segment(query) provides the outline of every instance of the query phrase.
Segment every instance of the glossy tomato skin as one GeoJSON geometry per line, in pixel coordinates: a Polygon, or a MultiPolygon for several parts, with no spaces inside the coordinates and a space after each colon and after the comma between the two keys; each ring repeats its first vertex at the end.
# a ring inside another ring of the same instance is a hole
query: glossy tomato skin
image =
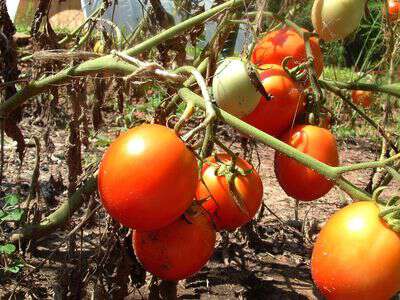
{"type": "MultiPolygon", "coordinates": [[[[279,183],[285,192],[290,196],[298,200],[305,201],[309,201],[317,199],[328,193],[333,186],[333,182],[330,181],[323,176],[299,163],[293,159],[286,156],[276,151],[275,156],[275,173],[279,183]]],[[[288,144],[300,151],[309,155],[322,162],[332,166],[338,166],[339,162],[337,147],[335,138],[328,129],[310,125],[297,125],[282,136],[281,139],[288,144]]]]}
{"type": "Polygon", "coordinates": [[[207,262],[213,253],[216,239],[216,233],[209,215],[206,211],[198,207],[190,214],[185,214],[185,218],[181,217],[173,223],[161,229],[154,231],[135,231],[133,235],[133,244],[136,255],[146,270],[159,277],[164,280],[177,281],[189,277],[199,271],[207,262]]]}
{"type": "Polygon", "coordinates": [[[302,89],[284,70],[281,66],[275,65],[264,65],[260,67],[263,71],[260,72],[260,78],[264,87],[266,92],[272,96],[271,101],[262,96],[256,108],[248,115],[242,118],[243,121],[267,133],[276,137],[280,135],[292,125],[297,115],[301,114],[304,110],[304,94],[302,89]]]}
{"type": "Polygon", "coordinates": [[[354,103],[358,105],[362,105],[365,108],[371,107],[373,96],[372,92],[368,91],[357,90],[353,90],[352,93],[352,99],[354,103]]]}
{"type": "MultiPolygon", "coordinates": [[[[265,64],[275,64],[281,66],[282,63],[285,57],[293,56],[293,60],[289,61],[288,67],[292,68],[306,61],[306,53],[304,40],[295,30],[289,27],[285,27],[268,33],[256,43],[252,53],[251,59],[253,63],[259,66],[265,64]]],[[[323,70],[323,58],[318,39],[314,37],[310,39],[310,41],[312,52],[315,58],[315,69],[318,76],[320,76],[323,70]]]]}
{"type": "Polygon", "coordinates": [[[238,58],[231,57],[229,58],[225,58],[223,62],[219,65],[214,74],[212,86],[213,95],[218,106],[227,112],[239,118],[246,116],[253,111],[260,101],[261,95],[252,82],[248,73],[247,62],[238,58]]]}
{"type": "Polygon", "coordinates": [[[400,235],[389,229],[386,223],[378,217],[379,209],[373,201],[359,201],[351,204],[335,213],[327,222],[320,232],[313,249],[311,264],[312,277],[319,290],[330,300],[360,300],[364,299],[387,300],[400,290],[400,235]]]}
{"type": "MultiPolygon", "coordinates": [[[[232,195],[229,191],[228,183],[225,176],[217,176],[216,172],[219,166],[216,162],[215,156],[210,156],[206,161],[202,169],[202,176],[205,186],[200,180],[196,194],[196,198],[211,215],[215,223],[217,230],[233,230],[247,223],[253,218],[260,207],[263,195],[263,187],[261,179],[257,172],[248,162],[241,158],[237,158],[236,165],[245,171],[251,170],[251,173],[244,176],[239,174],[234,181],[236,189],[242,200],[248,214],[241,210],[236,203],[232,195]]],[[[229,164],[232,158],[226,154],[216,154],[218,160],[229,164]]]]}
{"type": "Polygon", "coordinates": [[[190,152],[174,131],[164,126],[153,124],[148,124],[133,128],[122,134],[112,143],[104,155],[99,168],[98,185],[100,196],[103,204],[108,213],[126,227],[142,230],[154,230],[165,226],[171,223],[181,215],[190,205],[194,197],[198,179],[198,169],[196,160],[192,152],[190,152]]]}
{"type": "MultiPolygon", "coordinates": [[[[389,0],[388,3],[388,8],[389,20],[393,22],[397,21],[400,17],[400,1],[398,0],[389,0]]],[[[384,10],[385,12],[385,7],[384,10]]]]}

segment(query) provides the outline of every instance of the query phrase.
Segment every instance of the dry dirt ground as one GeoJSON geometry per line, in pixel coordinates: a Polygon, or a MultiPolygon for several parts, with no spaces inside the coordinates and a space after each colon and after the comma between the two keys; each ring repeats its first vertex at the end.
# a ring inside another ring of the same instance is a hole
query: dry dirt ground
{"type": "MultiPolygon", "coordinates": [[[[298,221],[295,220],[295,201],[286,195],[279,186],[274,176],[273,161],[274,151],[260,144],[256,146],[259,159],[253,150],[253,164],[260,167],[260,172],[264,185],[264,211],[255,224],[244,230],[229,234],[229,244],[220,235],[214,255],[208,264],[196,275],[178,283],[178,298],[183,299],[319,299],[310,276],[310,258],[312,247],[312,242],[322,223],[330,215],[350,199],[336,188],[323,198],[311,203],[300,203],[298,213],[298,221]]],[[[108,299],[106,292],[112,289],[112,283],[116,276],[114,269],[108,269],[107,264],[114,252],[115,245],[110,249],[112,223],[102,209],[98,210],[90,223],[77,233],[74,245],[69,242],[64,242],[65,235],[80,222],[85,212],[83,207],[64,229],[36,242],[31,252],[26,254],[26,264],[22,273],[11,279],[4,278],[0,280],[3,286],[0,291],[0,298],[6,298],[13,289],[17,287],[15,295],[22,299],[29,297],[39,299],[60,299],[66,296],[62,289],[76,277],[80,278],[80,285],[74,288],[83,290],[76,298],[108,299]]],[[[63,178],[63,183],[67,185],[67,173],[65,165],[65,148],[66,132],[55,130],[51,135],[56,150],[50,155],[41,157],[40,181],[41,185],[41,198],[38,206],[44,215],[55,209],[59,201],[65,200],[65,191],[55,195],[55,205],[51,206],[45,205],[43,199],[55,192],[49,186],[49,172],[60,173],[63,178]]],[[[33,147],[28,148],[24,163],[18,168],[13,144],[7,139],[6,144],[5,176],[4,189],[26,195],[28,190],[35,159],[33,147]]],[[[341,163],[345,164],[376,159],[377,146],[365,140],[339,141],[341,163]]],[[[141,278],[143,285],[132,283],[132,270],[128,285],[129,299],[144,299],[148,297],[150,278],[148,273],[145,281],[141,278]]],[[[32,125],[32,119],[25,119],[22,124],[28,140],[32,135],[41,136],[43,129],[42,124],[32,125]]],[[[348,179],[362,187],[368,183],[370,171],[361,171],[349,174],[348,179]]],[[[102,153],[104,148],[93,145],[89,151],[85,150],[84,161],[102,153]]],[[[238,143],[234,143],[233,148],[242,151],[238,143]]],[[[224,136],[233,136],[233,132],[229,129],[224,136]]]]}

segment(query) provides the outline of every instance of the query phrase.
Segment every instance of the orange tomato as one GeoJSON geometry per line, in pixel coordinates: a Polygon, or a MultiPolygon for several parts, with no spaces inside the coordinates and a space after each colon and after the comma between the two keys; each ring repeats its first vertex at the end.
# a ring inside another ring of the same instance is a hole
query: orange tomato
{"type": "Polygon", "coordinates": [[[173,223],[161,229],[154,231],[135,231],[133,235],[133,245],[136,255],[146,270],[159,277],[164,280],[175,281],[189,277],[200,270],[207,262],[213,253],[216,237],[216,233],[213,227],[208,213],[199,207],[195,207],[191,212],[180,218],[173,223]]]}
{"type": "MultiPolygon", "coordinates": [[[[276,151],[275,158],[275,173],[280,185],[288,195],[298,200],[305,201],[309,201],[314,200],[323,196],[333,187],[333,183],[323,176],[299,163],[295,160],[276,151]]],[[[327,129],[311,125],[297,125],[282,136],[283,141],[300,151],[322,162],[332,166],[337,166],[339,162],[338,154],[335,137],[327,129]]]]}
{"type": "Polygon", "coordinates": [[[313,249],[311,264],[311,270],[313,279],[318,288],[328,300],[344,299],[349,300],[369,299],[378,300],[387,300],[400,290],[400,235],[389,228],[383,219],[378,218],[379,210],[375,202],[371,201],[360,201],[351,204],[335,213],[327,222],[320,232],[313,249]]]}
{"type": "Polygon", "coordinates": [[[227,170],[232,159],[228,154],[216,154],[217,160],[214,156],[210,156],[203,165],[202,172],[202,176],[204,184],[200,181],[196,193],[196,198],[202,205],[212,216],[218,230],[226,229],[227,230],[233,230],[243,225],[252,219],[260,207],[263,194],[263,187],[262,182],[257,172],[248,162],[238,157],[235,165],[244,171],[245,175],[237,175],[234,181],[234,185],[244,210],[238,206],[232,193],[229,189],[228,181],[224,175],[218,175],[218,172],[222,172],[227,170]]]}
{"type": "Polygon", "coordinates": [[[300,87],[284,70],[281,66],[275,65],[263,65],[260,75],[261,80],[266,92],[272,96],[271,101],[262,96],[256,108],[248,115],[242,118],[242,120],[259,129],[273,136],[278,136],[290,127],[294,121],[296,115],[301,113],[304,109],[304,96],[303,91],[300,87]]]}
{"type": "MultiPolygon", "coordinates": [[[[306,61],[306,56],[305,43],[302,37],[293,29],[289,27],[285,27],[268,33],[256,43],[252,53],[251,59],[253,63],[259,66],[265,64],[274,64],[281,65],[285,57],[291,56],[294,59],[289,61],[288,67],[292,68],[306,61]]],[[[312,36],[310,43],[314,57],[314,64],[317,75],[321,75],[323,68],[323,56],[320,48],[318,39],[312,36]]]]}
{"type": "MultiPolygon", "coordinates": [[[[390,21],[394,22],[398,20],[400,16],[400,1],[398,0],[389,0],[388,3],[388,13],[389,17],[388,17],[390,21]]],[[[384,11],[386,15],[386,11],[384,7],[384,11]]]]}
{"type": "Polygon", "coordinates": [[[140,125],[123,133],[110,145],[102,160],[99,168],[98,185],[101,200],[105,208],[110,215],[125,226],[142,230],[153,230],[166,226],[178,218],[190,205],[193,200],[198,180],[198,168],[196,160],[193,154],[178,137],[172,129],[159,125],[140,125]]]}
{"type": "Polygon", "coordinates": [[[352,93],[352,99],[354,104],[361,105],[365,108],[367,108],[371,106],[373,99],[373,95],[371,91],[355,90],[353,90],[352,93]]]}

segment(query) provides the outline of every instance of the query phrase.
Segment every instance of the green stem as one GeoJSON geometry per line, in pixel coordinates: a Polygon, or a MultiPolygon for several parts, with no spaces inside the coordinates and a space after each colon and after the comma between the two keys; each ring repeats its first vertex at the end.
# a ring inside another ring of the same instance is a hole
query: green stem
{"type": "Polygon", "coordinates": [[[346,82],[348,83],[343,82],[327,80],[318,80],[323,84],[328,84],[337,88],[351,90],[362,90],[367,91],[380,92],[395,96],[396,97],[400,98],[400,83],[388,84],[384,84],[382,85],[366,83],[356,82],[346,82]]]}
{"type": "MultiPolygon", "coordinates": [[[[257,129],[224,111],[216,107],[214,107],[218,117],[226,123],[237,129],[243,133],[254,138],[263,143],[308,167],[314,170],[320,174],[334,181],[341,188],[354,198],[361,200],[369,200],[372,198],[369,194],[355,186],[345,179],[341,177],[337,167],[333,167],[323,163],[312,157],[271,136],[262,131],[257,129]]],[[[187,88],[183,88],[178,91],[179,96],[185,101],[193,101],[199,107],[204,109],[204,102],[202,98],[188,89],[187,88]]]]}
{"type": "MultiPolygon", "coordinates": [[[[11,111],[24,103],[28,99],[51,88],[51,85],[62,83],[71,80],[73,76],[82,76],[106,70],[117,73],[121,73],[121,65],[115,61],[112,55],[108,55],[99,58],[84,62],[77,66],[68,68],[44,79],[30,82],[27,86],[8,99],[0,105],[0,116],[7,116],[11,111]]],[[[183,32],[196,25],[205,21],[209,18],[226,9],[238,7],[244,4],[246,0],[230,0],[226,2],[176,25],[162,32],[130,49],[126,50],[125,53],[131,56],[136,55],[153,47],[183,32]]],[[[131,73],[135,70],[133,66],[126,64],[122,71],[127,75],[131,73]]]]}
{"type": "Polygon", "coordinates": [[[38,239],[52,232],[63,225],[69,220],[71,216],[76,210],[80,208],[85,198],[84,196],[92,193],[96,190],[97,186],[97,176],[96,174],[91,177],[87,179],[83,185],[65,202],[55,211],[44,219],[38,224],[30,224],[23,227],[15,232],[11,235],[11,239],[13,242],[17,242],[21,240],[38,239]]]}
{"type": "Polygon", "coordinates": [[[341,174],[348,172],[359,170],[369,168],[381,168],[386,166],[400,159],[400,154],[398,154],[386,159],[379,161],[375,161],[359,163],[348,166],[341,166],[336,168],[337,172],[341,174]]]}
{"type": "Polygon", "coordinates": [[[128,55],[132,56],[136,55],[153,47],[177,35],[198,24],[202,23],[211,17],[227,9],[235,8],[243,5],[246,0],[230,0],[222,4],[212,8],[198,15],[188,19],[170,28],[139,44],[134,47],[125,51],[128,55]]]}
{"type": "Polygon", "coordinates": [[[101,10],[104,10],[104,5],[101,5],[94,11],[93,12],[86,20],[71,33],[66,35],[60,42],[59,40],[59,45],[62,46],[64,45],[72,39],[77,33],[81,31],[86,24],[94,18],[98,17],[99,14],[101,10]]]}
{"type": "Polygon", "coordinates": [[[11,97],[4,102],[0,104],[0,117],[6,117],[8,114],[21,105],[30,98],[48,90],[53,86],[70,81],[73,77],[80,76],[85,76],[94,73],[96,73],[107,70],[112,72],[126,75],[130,74],[136,70],[136,68],[130,64],[119,61],[114,57],[110,55],[106,56],[84,62],[82,64],[65,69],[56,74],[43,79],[31,82],[11,97]]]}

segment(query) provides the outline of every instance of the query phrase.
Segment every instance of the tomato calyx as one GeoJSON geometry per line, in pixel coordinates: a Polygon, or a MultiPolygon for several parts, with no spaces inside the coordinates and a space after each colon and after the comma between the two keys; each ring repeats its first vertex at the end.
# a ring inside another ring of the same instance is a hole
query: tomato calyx
{"type": "Polygon", "coordinates": [[[292,60],[294,63],[294,59],[292,56],[288,56],[283,59],[282,63],[282,67],[285,71],[293,80],[297,82],[300,81],[304,81],[307,76],[307,72],[305,72],[306,69],[308,65],[313,65],[313,60],[311,59],[308,61],[300,64],[290,69],[288,65],[292,60]]]}
{"type": "Polygon", "coordinates": [[[386,202],[379,199],[380,194],[387,188],[385,187],[380,187],[374,191],[373,195],[372,200],[376,202],[380,210],[379,217],[382,218],[393,231],[400,233],[400,196],[396,195],[387,201],[386,202]]]}
{"type": "Polygon", "coordinates": [[[229,192],[231,196],[235,203],[241,211],[243,213],[247,216],[251,215],[248,210],[244,204],[244,202],[241,196],[236,187],[235,182],[235,178],[238,176],[245,176],[252,173],[252,169],[245,170],[242,168],[236,165],[236,160],[234,156],[228,164],[221,161],[216,157],[216,163],[211,163],[215,168],[215,175],[219,177],[220,176],[224,176],[228,185],[229,192]]]}

